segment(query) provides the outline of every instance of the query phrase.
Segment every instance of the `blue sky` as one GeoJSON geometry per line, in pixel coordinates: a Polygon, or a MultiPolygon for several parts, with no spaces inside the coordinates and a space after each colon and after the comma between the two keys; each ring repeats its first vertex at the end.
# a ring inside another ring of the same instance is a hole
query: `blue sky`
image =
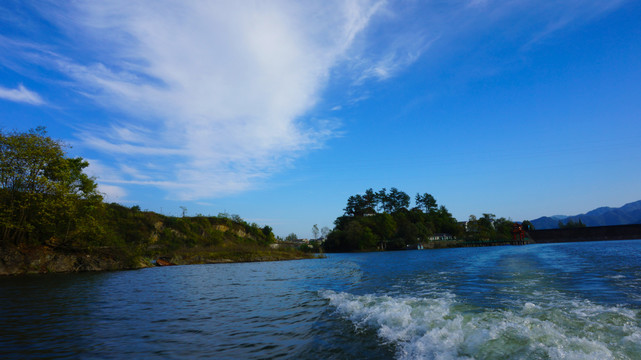
{"type": "Polygon", "coordinates": [[[4,0],[0,5],[0,129],[22,131],[44,124],[52,136],[70,144],[69,155],[85,157],[107,200],[177,216],[185,206],[189,215],[237,214],[249,221],[272,226],[278,235],[310,236],[313,224],[330,227],[350,196],[367,190],[396,187],[410,194],[429,192],[459,220],[486,212],[515,220],[532,219],[545,215],[581,213],[600,206],[618,206],[641,199],[641,1],[483,1],[150,1],[69,2],[4,0]]]}

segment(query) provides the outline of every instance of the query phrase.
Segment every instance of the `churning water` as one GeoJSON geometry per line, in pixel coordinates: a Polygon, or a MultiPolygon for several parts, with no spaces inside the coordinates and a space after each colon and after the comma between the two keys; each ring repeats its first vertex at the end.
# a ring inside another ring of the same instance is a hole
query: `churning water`
{"type": "Polygon", "coordinates": [[[183,266],[120,272],[30,276],[0,278],[0,358],[92,358],[109,359],[132,358],[339,359],[641,359],[641,241],[577,243],[352,254],[330,254],[327,259],[282,262],[183,266]]]}

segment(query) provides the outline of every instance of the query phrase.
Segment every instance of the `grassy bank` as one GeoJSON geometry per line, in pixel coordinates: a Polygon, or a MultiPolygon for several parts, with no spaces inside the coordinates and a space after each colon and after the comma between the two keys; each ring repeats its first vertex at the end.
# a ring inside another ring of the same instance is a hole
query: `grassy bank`
{"type": "Polygon", "coordinates": [[[289,260],[315,258],[313,254],[303,252],[296,249],[272,249],[269,245],[277,242],[270,227],[247,223],[236,215],[221,214],[217,216],[171,217],[142,210],[136,207],[129,208],[118,204],[103,204],[94,209],[95,226],[90,231],[75,234],[71,241],[64,241],[55,236],[11,246],[0,247],[0,275],[34,273],[135,269],[152,265],[155,259],[163,257],[178,265],[191,264],[289,260]]]}

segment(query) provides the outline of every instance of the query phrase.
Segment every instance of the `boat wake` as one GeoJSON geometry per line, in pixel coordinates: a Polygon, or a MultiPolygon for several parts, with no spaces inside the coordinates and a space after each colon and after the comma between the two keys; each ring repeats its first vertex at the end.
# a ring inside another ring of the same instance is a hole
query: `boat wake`
{"type": "Polygon", "coordinates": [[[343,292],[322,291],[320,295],[327,299],[337,315],[352,322],[357,333],[363,330],[375,330],[383,343],[396,345],[398,359],[599,359],[641,359],[641,338],[640,315],[638,310],[623,307],[598,305],[586,300],[550,299],[538,303],[526,302],[512,308],[496,309],[484,308],[463,303],[452,293],[431,294],[419,297],[395,297],[384,295],[355,295],[343,292]]]}

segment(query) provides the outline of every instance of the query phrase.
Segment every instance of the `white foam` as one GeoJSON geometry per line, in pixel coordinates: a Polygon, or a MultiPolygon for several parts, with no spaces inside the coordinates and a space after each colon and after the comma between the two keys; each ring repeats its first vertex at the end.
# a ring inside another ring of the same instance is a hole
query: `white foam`
{"type": "Polygon", "coordinates": [[[641,358],[639,311],[622,307],[597,305],[586,301],[566,301],[557,299],[548,303],[525,302],[520,308],[497,310],[484,309],[460,303],[452,293],[432,294],[422,297],[401,297],[366,295],[359,296],[341,292],[326,291],[322,294],[336,310],[338,315],[350,320],[357,329],[366,328],[375,330],[384,343],[393,343],[397,348],[397,358],[402,359],[486,359],[509,358],[590,359],[630,359],[641,358]]]}
{"type": "Polygon", "coordinates": [[[618,274],[620,275],[605,276],[607,277],[605,278],[614,279],[623,279],[627,277],[623,275],[618,274]]]}

